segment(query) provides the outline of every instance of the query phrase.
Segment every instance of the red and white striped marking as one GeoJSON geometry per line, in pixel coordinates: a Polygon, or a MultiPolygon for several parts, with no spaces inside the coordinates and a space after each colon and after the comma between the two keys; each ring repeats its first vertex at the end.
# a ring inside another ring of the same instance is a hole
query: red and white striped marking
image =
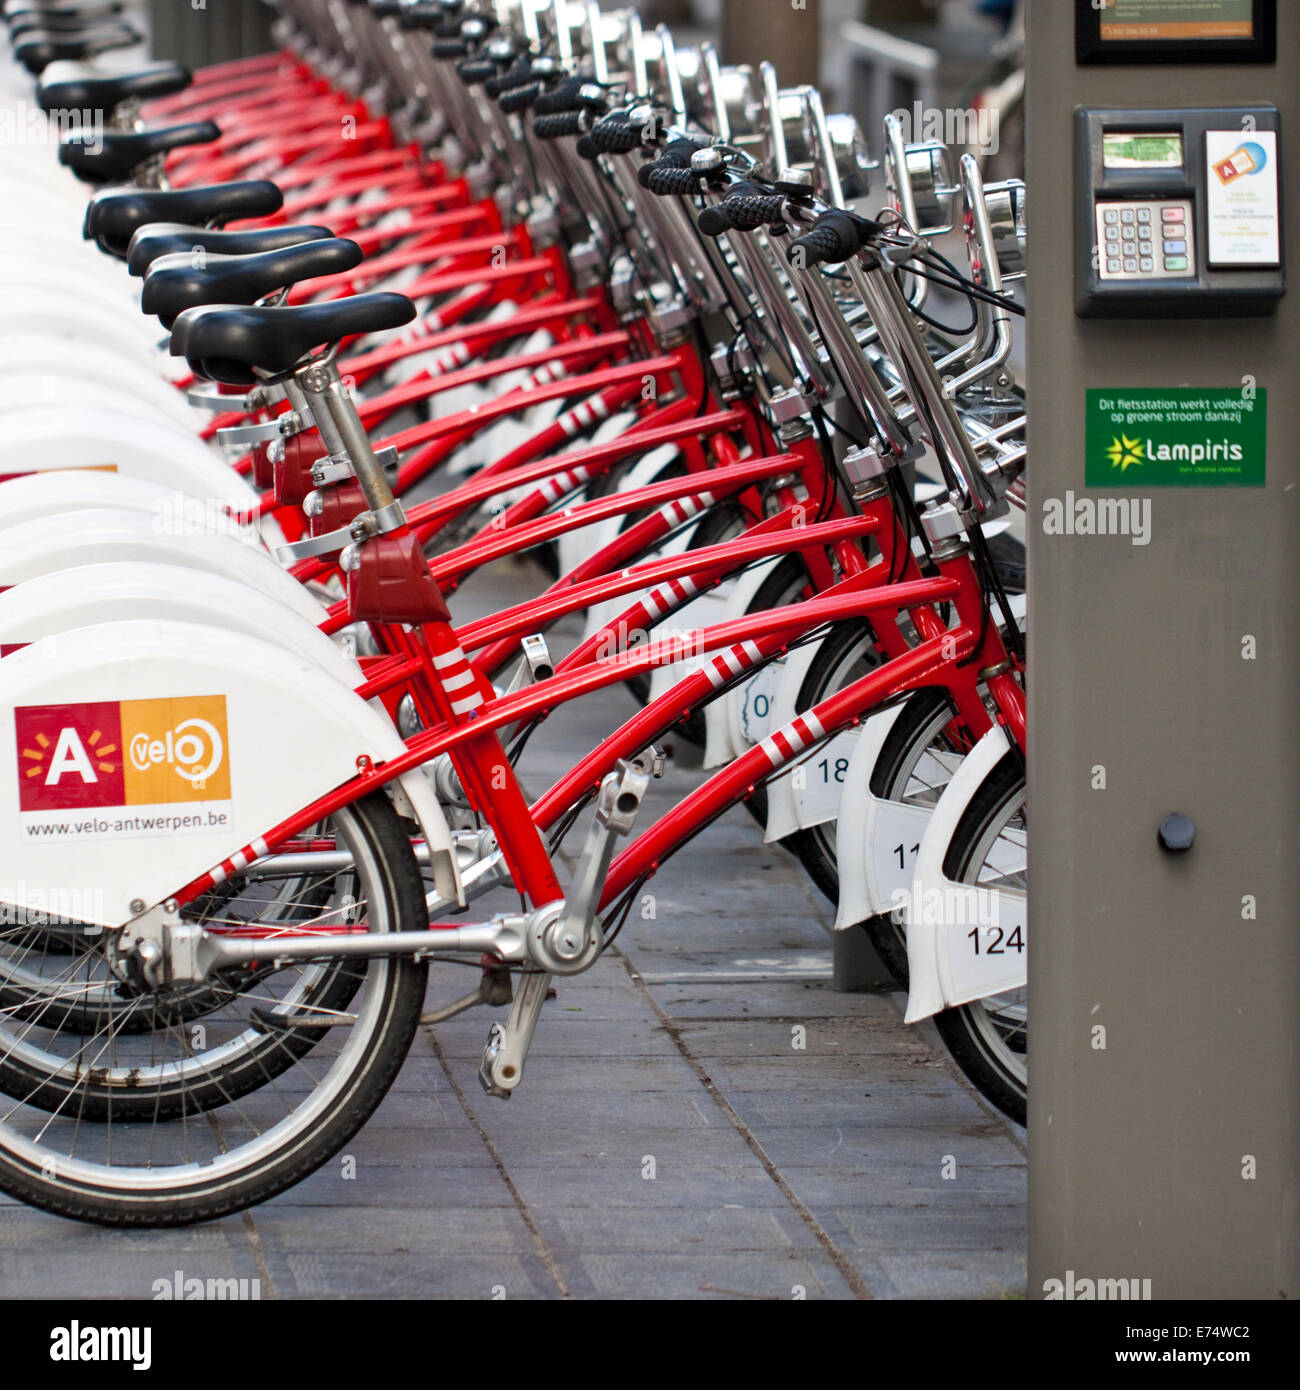
{"type": "Polygon", "coordinates": [[[450,702],[453,713],[463,715],[481,707],[485,701],[485,695],[478,675],[460,646],[457,644],[432,656],[432,663],[437,673],[443,689],[450,697],[458,691],[466,692],[450,702]]]}
{"type": "Polygon", "coordinates": [[[641,599],[641,604],[652,621],[657,621],[667,613],[692,597],[698,592],[698,585],[689,577],[671,580],[655,588],[641,599]]]}
{"type": "Polygon", "coordinates": [[[543,483],[539,490],[548,505],[554,503],[562,496],[574,490],[591,477],[591,470],[589,466],[581,465],[559,474],[543,483]]]}
{"type": "Polygon", "coordinates": [[[601,395],[579,405],[566,413],[556,422],[567,438],[572,438],[582,430],[608,417],[610,410],[610,406],[601,395]]]}
{"type": "Polygon", "coordinates": [[[706,491],[697,495],[673,500],[660,509],[660,515],[675,526],[688,520],[715,503],[716,499],[711,492],[706,491]]]}
{"type": "Polygon", "coordinates": [[[780,767],[808,747],[825,737],[825,729],[812,712],[800,716],[762,740],[759,746],[767,757],[772,767],[780,767]]]}
{"type": "Polygon", "coordinates": [[[241,872],[257,859],[264,857],[270,852],[266,841],[259,837],[212,871],[211,878],[214,886],[224,882],[234,875],[241,872]]]}
{"type": "Polygon", "coordinates": [[[748,640],[718,653],[704,668],[714,689],[720,688],[728,681],[741,675],[762,660],[762,653],[755,642],[748,640]]]}

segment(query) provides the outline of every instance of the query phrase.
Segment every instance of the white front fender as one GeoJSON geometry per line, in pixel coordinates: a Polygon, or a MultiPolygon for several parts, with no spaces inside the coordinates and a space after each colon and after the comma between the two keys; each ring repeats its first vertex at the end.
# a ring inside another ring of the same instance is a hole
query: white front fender
{"type": "Polygon", "coordinates": [[[916,1022],[948,1007],[1021,987],[1026,983],[1027,927],[1024,893],[960,884],[946,877],[942,868],[957,825],[985,779],[1012,746],[1002,726],[993,727],[962,762],[935,807],[920,843],[912,885],[897,898],[896,907],[906,907],[909,980],[909,996],[905,1022],[916,1022]],[[989,934],[1001,929],[1004,942],[1019,927],[1019,949],[988,953],[989,934]]]}

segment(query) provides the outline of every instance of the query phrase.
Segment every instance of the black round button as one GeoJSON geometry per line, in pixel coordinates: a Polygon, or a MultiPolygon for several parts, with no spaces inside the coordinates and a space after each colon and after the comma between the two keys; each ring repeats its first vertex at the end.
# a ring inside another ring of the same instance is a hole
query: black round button
{"type": "Polygon", "coordinates": [[[1161,824],[1159,830],[1159,840],[1162,847],[1172,853],[1182,853],[1191,849],[1196,839],[1196,826],[1190,818],[1181,813],[1171,813],[1161,824]]]}

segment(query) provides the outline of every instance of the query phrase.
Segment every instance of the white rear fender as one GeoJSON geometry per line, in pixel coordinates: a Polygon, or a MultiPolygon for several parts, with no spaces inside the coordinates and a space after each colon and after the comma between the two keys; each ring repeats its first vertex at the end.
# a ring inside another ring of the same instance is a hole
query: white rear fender
{"type": "MultiPolygon", "coordinates": [[[[184,525],[193,514],[224,517],[227,512],[252,513],[260,496],[252,486],[196,438],[172,422],[143,419],[128,412],[75,408],[63,410],[28,410],[8,413],[0,437],[0,476],[51,471],[69,468],[116,472],[159,484],[175,496],[173,524],[184,525]]],[[[268,519],[258,525],[264,540],[271,545],[283,540],[276,525],[268,519]]]]}
{"type": "Polygon", "coordinates": [[[867,830],[867,817],[871,801],[870,780],[884,744],[903,707],[899,706],[875,715],[866,721],[859,731],[850,756],[839,804],[836,834],[839,893],[835,930],[845,930],[879,914],[880,909],[870,895],[865,866],[870,846],[867,830]]]}
{"type": "MultiPolygon", "coordinates": [[[[721,766],[732,761],[746,750],[746,744],[736,743],[731,705],[738,700],[743,701],[743,686],[707,703],[705,710],[707,740],[703,766],[707,769],[721,766]]],[[[742,619],[749,610],[759,589],[780,561],[776,556],[744,571],[731,583],[714,592],[723,598],[722,604],[708,613],[708,620],[711,624],[742,619]]]]}
{"type": "Polygon", "coordinates": [[[180,360],[166,357],[156,347],[157,339],[143,322],[127,314],[106,310],[95,304],[83,304],[73,295],[53,295],[37,287],[4,295],[0,305],[0,333],[17,335],[29,332],[52,335],[126,355],[169,380],[178,381],[189,371],[180,360]]]}
{"type": "MultiPolygon", "coordinates": [[[[820,822],[836,819],[845,768],[841,768],[838,782],[834,776],[836,760],[843,758],[845,765],[856,731],[851,729],[842,731],[767,785],[767,820],[764,841],[771,844],[801,828],[800,817],[804,803],[825,809],[820,822]]],[[[791,722],[800,712],[797,702],[807,674],[822,645],[818,642],[795,648],[783,660],[770,664],[761,675],[746,685],[743,712],[745,736],[748,746],[791,722]]]]}
{"type": "MultiPolygon", "coordinates": [[[[878,798],[867,788],[862,865],[867,891],[867,899],[875,914],[893,912],[912,887],[917,857],[934,812],[934,805],[878,798]]],[[[923,751],[910,776],[920,784],[937,790],[947,786],[965,756],[957,752],[930,747],[923,751]]]]}
{"type": "MultiPolygon", "coordinates": [[[[0,901],[115,927],[169,897],[201,874],[263,853],[268,831],[355,775],[361,758],[378,766],[404,750],[395,729],[354,694],[304,659],[242,634],[188,624],[125,621],[34,644],[0,662],[0,901]]],[[[434,799],[412,779],[408,792],[428,841],[437,891],[453,900],[460,894],[451,836],[434,799]]]]}
{"type": "Polygon", "coordinates": [[[100,563],[139,561],[199,569],[220,574],[274,597],[317,626],[325,620],[325,610],[306,588],[280,567],[260,545],[232,534],[182,528],[159,529],[157,516],[120,507],[77,511],[64,517],[48,516],[0,531],[0,587],[18,584],[38,575],[100,563]]]}
{"type": "Polygon", "coordinates": [[[307,660],[351,690],[365,679],[358,664],[312,623],[276,599],[226,577],[201,570],[167,565],[124,562],[57,571],[24,582],[0,594],[0,658],[8,651],[47,638],[70,633],[108,623],[146,619],[190,623],[226,629],[266,641],[307,660]]]}
{"type": "Polygon", "coordinates": [[[0,341],[0,378],[19,371],[51,376],[62,384],[61,400],[68,399],[70,382],[100,384],[114,392],[118,398],[144,402],[195,434],[210,417],[189,406],[182,394],[152,370],[122,356],[46,334],[23,334],[19,339],[0,341]]]}
{"type": "Polygon", "coordinates": [[[0,526],[9,528],[47,517],[64,515],[76,511],[104,508],[118,508],[152,514],[164,514],[174,498],[174,492],[157,483],[117,472],[70,468],[21,474],[0,483],[0,526]]]}
{"type": "Polygon", "coordinates": [[[957,826],[987,776],[1012,746],[1003,728],[995,725],[962,762],[935,807],[920,843],[912,885],[897,899],[897,907],[907,913],[909,992],[906,1022],[916,1022],[948,1007],[1022,987],[1026,984],[1027,926],[1024,892],[983,888],[948,880],[942,869],[957,826]]]}

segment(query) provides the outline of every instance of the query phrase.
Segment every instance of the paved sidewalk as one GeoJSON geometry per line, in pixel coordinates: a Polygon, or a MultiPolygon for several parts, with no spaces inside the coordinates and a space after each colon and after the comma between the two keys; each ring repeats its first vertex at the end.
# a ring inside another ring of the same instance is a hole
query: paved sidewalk
{"type": "MultiPolygon", "coordinates": [[[[346,1152],[297,1188],[243,1216],[183,1231],[122,1233],[75,1225],[5,1200],[0,1205],[0,1297],[153,1298],[158,1280],[244,1280],[264,1298],[1022,1298],[1025,1286],[1025,1136],[970,1092],[929,1027],[904,1028],[900,995],[835,993],[830,985],[829,908],[791,857],[762,843],[757,826],[740,810],[711,827],[650,881],[655,920],[634,912],[616,945],[589,975],[563,982],[544,1012],[522,1087],[508,1103],[486,1097],[476,1076],[489,1025],[504,1012],[478,1010],[422,1032],[392,1093],[346,1152]]],[[[523,764],[529,785],[541,786],[633,707],[618,689],[546,723],[523,764]]],[[[641,813],[645,824],[700,775],[672,765],[641,813]]],[[[459,601],[457,615],[518,590],[500,570],[459,601]]],[[[450,967],[431,972],[430,1005],[465,992],[467,971],[450,967]]]]}

